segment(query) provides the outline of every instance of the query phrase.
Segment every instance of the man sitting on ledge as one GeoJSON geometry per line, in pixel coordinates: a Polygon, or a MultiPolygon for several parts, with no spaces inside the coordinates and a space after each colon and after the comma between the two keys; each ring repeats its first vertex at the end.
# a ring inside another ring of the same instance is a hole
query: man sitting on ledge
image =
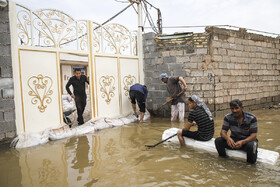
{"type": "Polygon", "coordinates": [[[189,99],[189,108],[194,110],[190,112],[188,119],[187,125],[182,129],[178,130],[177,135],[180,142],[181,146],[185,146],[185,142],[183,136],[197,140],[202,141],[206,141],[211,140],[214,134],[214,123],[211,112],[210,111],[206,105],[198,96],[194,95],[192,95],[189,99]],[[193,125],[197,125],[198,129],[197,131],[190,131],[190,127],[193,125]]]}
{"type": "Polygon", "coordinates": [[[235,99],[230,102],[231,113],[227,114],[224,119],[223,125],[220,134],[222,136],[215,139],[215,145],[220,157],[227,157],[225,150],[225,148],[239,150],[239,149],[243,150],[247,152],[247,162],[253,164],[256,162],[257,156],[258,141],[257,138],[257,121],[256,117],[252,114],[247,112],[243,112],[243,108],[241,100],[235,99]],[[227,133],[230,128],[231,132],[231,136],[228,136],[227,133]]]}

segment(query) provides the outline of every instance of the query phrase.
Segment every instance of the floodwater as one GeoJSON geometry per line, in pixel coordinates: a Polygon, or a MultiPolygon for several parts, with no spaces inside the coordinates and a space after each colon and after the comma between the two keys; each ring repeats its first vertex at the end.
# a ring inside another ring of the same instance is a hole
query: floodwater
{"type": "MultiPolygon", "coordinates": [[[[53,186],[122,186],[233,186],[280,186],[280,163],[279,159],[275,165],[262,164],[258,162],[254,165],[247,164],[246,161],[220,158],[215,154],[195,149],[190,147],[180,148],[179,144],[162,144],[152,149],[147,150],[143,145],[152,145],[161,140],[161,136],[164,130],[173,127],[182,127],[184,124],[172,123],[168,119],[154,118],[143,124],[133,123],[125,126],[102,130],[93,134],[65,139],[30,148],[20,149],[10,149],[0,150],[0,186],[6,187],[11,186],[53,186]]],[[[280,110],[262,110],[251,112],[257,116],[259,129],[258,137],[259,141],[259,147],[275,151],[280,152],[280,110]]],[[[222,118],[215,119],[215,137],[218,137],[221,128],[222,118]]]]}

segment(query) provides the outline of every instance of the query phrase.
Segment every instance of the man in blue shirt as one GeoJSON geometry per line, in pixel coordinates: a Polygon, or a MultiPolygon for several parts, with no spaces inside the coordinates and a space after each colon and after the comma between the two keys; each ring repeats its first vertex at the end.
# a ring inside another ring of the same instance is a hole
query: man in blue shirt
{"type": "Polygon", "coordinates": [[[257,156],[258,141],[257,138],[257,119],[253,114],[243,111],[244,108],[241,101],[237,99],[230,101],[230,106],[231,112],[225,116],[222,128],[220,133],[221,137],[215,139],[215,145],[220,157],[227,157],[225,150],[225,148],[232,149],[243,150],[247,152],[247,162],[253,164],[256,162],[257,156]],[[230,128],[232,134],[228,137],[227,133],[230,128]]]}
{"type": "Polygon", "coordinates": [[[136,111],[136,100],[140,110],[140,121],[138,122],[142,123],[143,121],[145,110],[145,104],[148,92],[147,87],[144,85],[143,85],[136,83],[130,87],[129,96],[131,99],[132,106],[134,113],[135,116],[138,117],[138,115],[136,111]]]}

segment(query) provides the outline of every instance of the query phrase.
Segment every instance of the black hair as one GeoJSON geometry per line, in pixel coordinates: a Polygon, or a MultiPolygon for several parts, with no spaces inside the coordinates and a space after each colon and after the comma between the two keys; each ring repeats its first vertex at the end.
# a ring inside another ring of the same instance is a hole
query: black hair
{"type": "Polygon", "coordinates": [[[74,71],[74,72],[81,71],[81,69],[80,68],[76,68],[74,71]]]}
{"type": "Polygon", "coordinates": [[[239,99],[235,99],[230,102],[230,106],[235,106],[239,105],[239,107],[242,107],[242,103],[239,99]]]}
{"type": "Polygon", "coordinates": [[[188,100],[191,102],[195,102],[190,96],[188,100]]]}

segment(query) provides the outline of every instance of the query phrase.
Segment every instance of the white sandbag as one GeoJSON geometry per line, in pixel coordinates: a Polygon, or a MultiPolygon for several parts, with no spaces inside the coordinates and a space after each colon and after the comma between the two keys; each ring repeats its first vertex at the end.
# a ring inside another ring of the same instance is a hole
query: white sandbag
{"type": "Polygon", "coordinates": [[[138,120],[135,115],[131,114],[125,117],[120,118],[121,122],[122,120],[124,124],[128,124],[134,122],[136,122],[138,120]]]}
{"type": "Polygon", "coordinates": [[[71,96],[67,95],[62,95],[63,111],[64,112],[71,111],[75,110],[75,105],[74,101],[71,96]]]}
{"type": "MultiPolygon", "coordinates": [[[[143,121],[144,119],[144,121],[149,119],[150,117],[150,113],[148,111],[147,109],[144,115],[143,121]]],[[[138,116],[138,120],[140,120],[140,116],[138,116]]]]}
{"type": "Polygon", "coordinates": [[[113,127],[122,126],[124,125],[124,122],[123,121],[119,119],[115,119],[105,118],[104,121],[108,124],[113,127]]]}
{"type": "MultiPolygon", "coordinates": [[[[11,146],[11,147],[20,148],[29,147],[45,143],[49,141],[50,140],[56,140],[70,137],[72,136],[93,133],[98,130],[101,130],[107,128],[111,128],[117,126],[122,126],[122,125],[137,121],[137,118],[133,115],[132,114],[125,117],[119,118],[110,119],[108,118],[101,118],[89,121],[84,124],[83,125],[71,128],[70,129],[68,125],[58,125],[57,128],[49,129],[39,133],[24,133],[19,135],[12,141],[11,146]]],[[[146,113],[144,119],[148,119],[150,117],[150,113],[146,113]]]]}
{"type": "Polygon", "coordinates": [[[68,127],[70,126],[66,125],[65,126],[55,129],[51,129],[49,132],[49,139],[52,140],[56,140],[70,137],[74,135],[75,134],[75,130],[68,127]]]}
{"type": "Polygon", "coordinates": [[[100,119],[92,121],[91,122],[91,123],[93,126],[95,130],[102,130],[103,129],[112,127],[110,124],[106,123],[106,120],[105,122],[104,118],[100,119]]]}
{"type": "MultiPolygon", "coordinates": [[[[217,152],[214,141],[216,139],[212,138],[211,140],[207,141],[199,141],[184,137],[185,141],[185,144],[192,147],[208,151],[208,152],[217,153],[217,152]]],[[[258,148],[258,154],[257,161],[260,162],[274,165],[277,161],[279,157],[279,153],[274,151],[266,150],[267,149],[258,148]]],[[[226,152],[229,157],[245,159],[246,161],[246,152],[245,152],[241,150],[232,150],[226,149],[226,152]]],[[[176,128],[172,128],[165,130],[162,135],[163,140],[171,136],[176,133],[180,129],[176,128]]],[[[179,143],[179,140],[177,136],[175,136],[170,139],[169,138],[169,142],[174,142],[179,143]]]]}
{"type": "Polygon", "coordinates": [[[38,133],[24,133],[20,134],[12,141],[11,146],[11,147],[20,148],[30,147],[38,145],[43,144],[49,141],[49,130],[45,130],[45,131],[38,133]]]}
{"type": "Polygon", "coordinates": [[[96,130],[93,124],[92,124],[90,121],[80,126],[73,128],[76,130],[76,134],[75,135],[89,134],[89,133],[91,134],[95,132],[96,130]]]}

